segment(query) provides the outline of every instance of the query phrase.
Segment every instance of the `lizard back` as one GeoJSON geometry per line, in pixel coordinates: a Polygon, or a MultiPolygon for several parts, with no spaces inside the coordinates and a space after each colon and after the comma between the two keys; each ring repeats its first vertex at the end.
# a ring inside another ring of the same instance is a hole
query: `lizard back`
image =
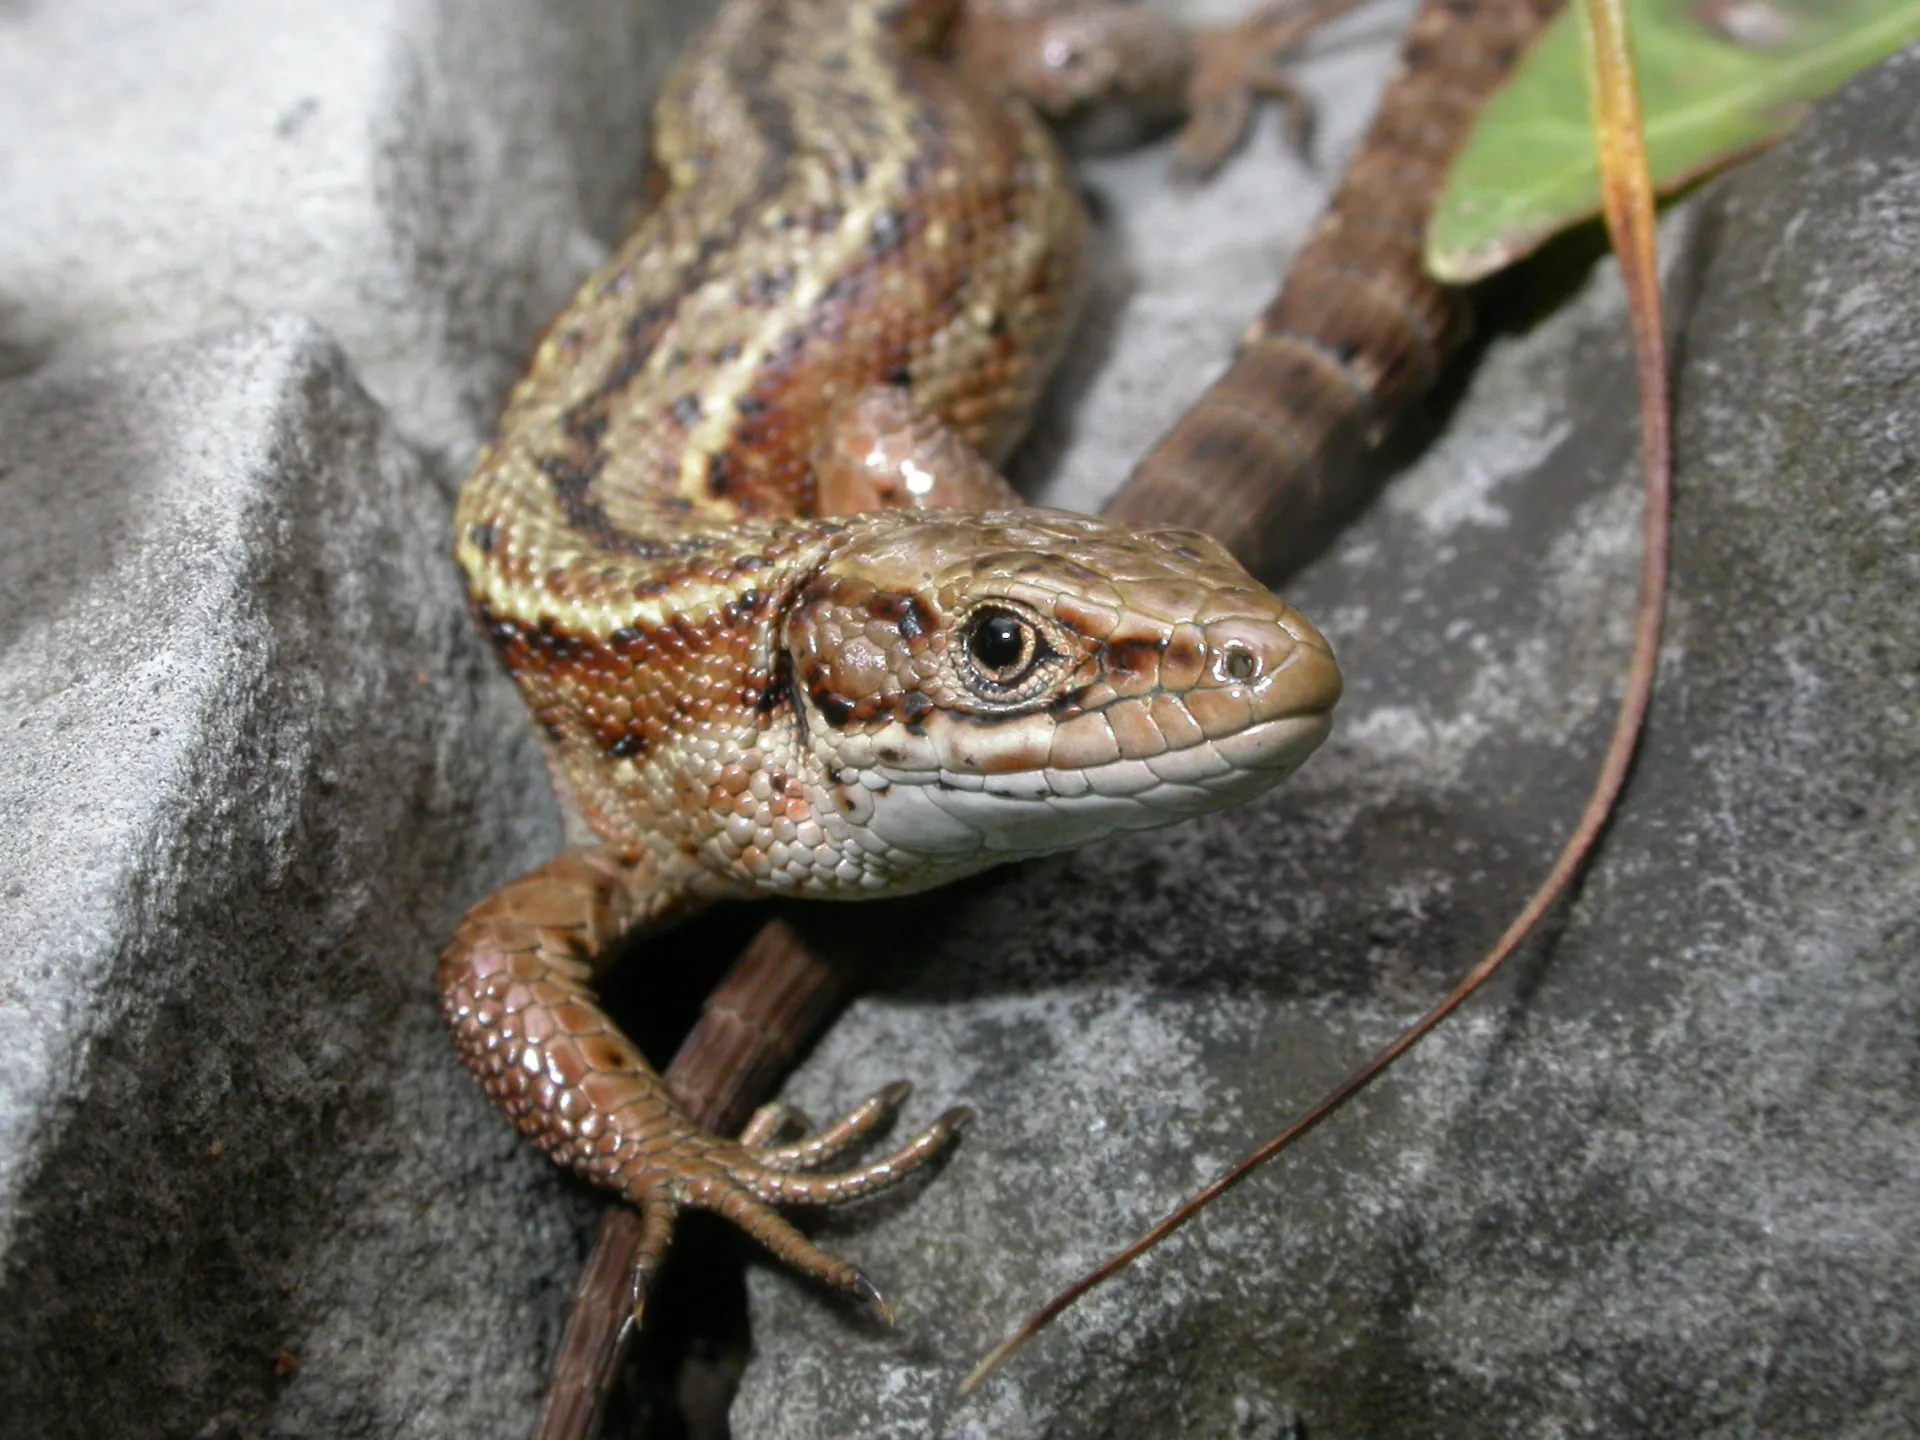
{"type": "Polygon", "coordinates": [[[874,0],[732,0],[670,72],[654,114],[645,214],[546,331],[458,502],[455,546],[481,620],[535,712],[588,823],[627,849],[639,839],[600,759],[638,761],[691,722],[766,704],[775,677],[764,663],[784,578],[804,574],[858,522],[812,517],[816,453],[837,410],[876,384],[897,387],[987,455],[998,457],[1016,440],[1060,351],[1075,308],[1084,218],[1053,141],[1025,104],[984,94],[934,55],[948,5],[874,0]]]}
{"type": "MultiPolygon", "coordinates": [[[[1051,138],[1024,104],[988,97],[933,54],[938,5],[815,0],[733,0],[669,75],[655,114],[646,214],[547,331],[462,499],[460,559],[495,608],[557,564],[587,552],[633,577],[672,578],[676,551],[690,551],[711,522],[813,513],[813,455],[833,407],[875,384],[897,385],[993,460],[1022,432],[1073,316],[1084,218],[1051,138]],[[509,531],[519,543],[513,565],[498,555],[509,531]]],[[[523,596],[537,610],[551,597],[523,596]]]]}
{"type": "Polygon", "coordinates": [[[1201,535],[1116,528],[1075,517],[905,509],[818,515],[821,477],[850,438],[875,455],[911,440],[900,464],[961,473],[962,506],[1004,508],[1015,498],[986,469],[1023,431],[1072,318],[1085,220],[1056,146],[1026,103],[972,82],[939,53],[953,0],[731,0],[670,74],[655,112],[647,212],[550,327],[459,500],[455,539],[477,613],[541,725],[561,788],[605,845],[674,886],[704,894],[869,894],[937,884],[973,869],[1216,806],[1276,782],[1323,736],[1338,679],[1322,639],[1201,535]],[[867,443],[876,394],[900,419],[867,443]]]}

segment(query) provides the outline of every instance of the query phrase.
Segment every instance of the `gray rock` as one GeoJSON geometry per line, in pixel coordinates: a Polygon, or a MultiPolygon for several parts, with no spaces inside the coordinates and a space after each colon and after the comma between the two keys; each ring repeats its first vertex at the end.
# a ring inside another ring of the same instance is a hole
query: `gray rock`
{"type": "Polygon", "coordinates": [[[446,549],[450,456],[470,453],[535,330],[619,226],[638,168],[640,122],[652,85],[700,10],[587,0],[545,7],[424,1],[410,4],[13,7],[0,17],[0,133],[35,140],[0,154],[0,376],[27,376],[0,387],[0,708],[11,739],[0,768],[5,883],[0,902],[0,1255],[0,1435],[525,1434],[595,1205],[506,1132],[450,1055],[431,1003],[431,957],[465,904],[557,847],[557,816],[519,704],[472,632],[446,549]],[[233,325],[293,305],[310,317],[233,325]]]}
{"type": "Polygon", "coordinates": [[[1021,1315],[1258,1142],[1439,996],[1515,912],[1571,824],[1602,747],[1627,648],[1638,555],[1638,484],[1622,303],[1607,266],[1540,324],[1497,337],[1440,432],[1334,553],[1290,588],[1332,634],[1352,683],[1333,742],[1286,790],[1239,812],[1022,869],[946,898],[788,1089],[817,1114],[900,1074],[984,1112],[951,1165],[910,1202],[824,1224],[825,1243],[871,1270],[901,1309],[898,1334],[873,1335],[777,1270],[753,1272],[755,1359],[733,1413],[735,1436],[1910,1436],[1920,1412],[1920,803],[1920,631],[1920,159],[1920,51],[1853,83],[1786,146],[1715,188],[1696,208],[1671,268],[1680,380],[1674,599],[1659,696],[1627,802],[1576,902],[1509,978],[1328,1129],[1069,1317],[968,1401],[953,1384],[1021,1315]]]}
{"type": "Polygon", "coordinates": [[[554,841],[551,802],[526,807],[540,777],[514,697],[492,675],[445,557],[446,504],[428,469],[354,383],[338,350],[306,321],[286,317],[218,338],[156,349],[0,387],[0,597],[9,620],[0,677],[9,741],[0,764],[0,1044],[10,1060],[0,1099],[0,1435],[480,1433],[507,1395],[538,1393],[540,1363],[515,1325],[562,1302],[584,1214],[469,1096],[432,1007],[429,956],[464,904],[554,841]]]}
{"type": "Polygon", "coordinates": [[[24,138],[0,162],[0,213],[7,217],[6,269],[0,279],[0,375],[189,335],[292,309],[337,335],[366,385],[409,438],[465,456],[491,420],[539,325],[560,305],[618,228],[637,182],[645,108],[665,65],[711,6],[572,0],[534,7],[505,0],[281,0],[270,13],[236,0],[182,6],[159,0],[77,0],[56,6],[0,7],[0,135],[24,138]]]}

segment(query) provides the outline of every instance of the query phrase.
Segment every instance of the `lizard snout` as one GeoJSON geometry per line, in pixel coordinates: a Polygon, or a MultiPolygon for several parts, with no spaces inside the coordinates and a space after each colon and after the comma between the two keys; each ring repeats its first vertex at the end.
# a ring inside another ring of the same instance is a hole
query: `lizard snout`
{"type": "Polygon", "coordinates": [[[1322,715],[1333,707],[1342,693],[1342,678],[1327,641],[1300,611],[1277,600],[1273,616],[1234,615],[1201,624],[1203,658],[1186,703],[1210,738],[1217,739],[1250,726],[1297,716],[1322,715]]]}

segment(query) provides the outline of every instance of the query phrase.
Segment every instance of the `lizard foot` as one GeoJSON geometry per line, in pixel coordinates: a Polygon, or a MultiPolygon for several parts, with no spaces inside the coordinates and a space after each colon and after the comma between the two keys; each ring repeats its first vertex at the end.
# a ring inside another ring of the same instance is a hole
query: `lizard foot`
{"type": "Polygon", "coordinates": [[[701,1129],[599,1003],[593,989],[595,966],[611,940],[663,911],[658,887],[643,869],[598,849],[569,851],[469,910],[442,956],[437,978],[443,1008],[461,1055],[498,1108],[554,1159],[589,1180],[614,1190],[639,1209],[645,1222],[635,1270],[638,1296],[666,1253],[677,1213],[688,1206],[717,1212],[804,1273],[861,1299],[889,1323],[892,1313],[864,1273],[818,1249],[772,1207],[782,1205],[833,1206],[897,1185],[948,1147],[972,1115],[966,1108],[951,1109],[883,1158],[841,1171],[819,1170],[874,1134],[896,1114],[911,1087],[891,1084],[816,1133],[790,1107],[770,1106],[758,1112],[737,1141],[701,1129]],[[799,1138],[774,1143],[798,1126],[799,1138]]]}
{"type": "Polygon", "coordinates": [[[772,1207],[780,1205],[832,1206],[872,1195],[902,1182],[947,1149],[974,1114],[966,1106],[950,1109],[886,1157],[855,1168],[823,1174],[813,1172],[871,1136],[894,1116],[912,1087],[897,1081],[859,1104],[831,1124],[814,1132],[799,1112],[778,1103],[760,1108],[735,1143],[696,1133],[681,1135],[665,1154],[656,1151],[639,1173],[621,1176],[620,1187],[649,1215],[662,1202],[717,1212],[800,1273],[863,1301],[883,1324],[892,1324],[892,1310],[862,1270],[821,1250],[772,1207]],[[805,1133],[782,1145],[769,1142],[797,1126],[805,1133]]]}

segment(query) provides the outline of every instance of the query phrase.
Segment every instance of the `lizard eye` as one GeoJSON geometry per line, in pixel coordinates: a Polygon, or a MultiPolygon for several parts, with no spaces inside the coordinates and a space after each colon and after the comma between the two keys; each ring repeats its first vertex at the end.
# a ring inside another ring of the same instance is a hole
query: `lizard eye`
{"type": "Polygon", "coordinates": [[[1019,615],[1004,609],[988,607],[976,611],[966,622],[964,636],[967,655],[978,678],[994,689],[1016,686],[1031,671],[1044,648],[1034,625],[1019,615]]]}

